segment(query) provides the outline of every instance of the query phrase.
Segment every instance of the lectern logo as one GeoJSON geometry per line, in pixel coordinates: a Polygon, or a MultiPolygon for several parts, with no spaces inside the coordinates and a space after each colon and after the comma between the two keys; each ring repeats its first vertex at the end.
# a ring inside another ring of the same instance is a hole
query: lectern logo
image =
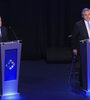
{"type": "Polygon", "coordinates": [[[17,49],[8,49],[10,50],[5,50],[5,63],[4,70],[5,68],[4,73],[4,80],[7,81],[12,80],[16,80],[17,78],[17,49]]]}
{"type": "Polygon", "coordinates": [[[8,64],[6,64],[6,67],[10,70],[12,70],[15,66],[15,64],[13,60],[11,58],[8,62],[8,64]]]}

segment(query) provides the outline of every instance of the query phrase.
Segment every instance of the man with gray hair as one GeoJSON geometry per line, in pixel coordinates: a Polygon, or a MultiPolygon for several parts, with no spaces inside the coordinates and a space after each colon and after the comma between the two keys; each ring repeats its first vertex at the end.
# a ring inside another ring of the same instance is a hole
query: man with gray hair
{"type": "Polygon", "coordinates": [[[88,8],[84,8],[81,13],[83,20],[79,21],[75,23],[74,29],[72,33],[72,44],[73,50],[73,54],[77,56],[79,54],[79,50],[80,46],[79,47],[80,43],[79,44],[80,40],[89,39],[90,37],[90,9],[88,8]]]}
{"type": "Polygon", "coordinates": [[[2,26],[2,19],[0,15],[0,42],[4,42],[7,41],[7,30],[5,26],[2,26]]]}
{"type": "MultiPolygon", "coordinates": [[[[84,8],[81,13],[83,19],[80,21],[76,22],[72,33],[72,43],[73,53],[76,57],[77,58],[81,58],[79,57],[80,55],[80,40],[89,39],[90,37],[90,9],[88,8],[84,8]]],[[[80,65],[80,72],[79,76],[80,82],[80,87],[82,87],[82,69],[80,65]]]]}

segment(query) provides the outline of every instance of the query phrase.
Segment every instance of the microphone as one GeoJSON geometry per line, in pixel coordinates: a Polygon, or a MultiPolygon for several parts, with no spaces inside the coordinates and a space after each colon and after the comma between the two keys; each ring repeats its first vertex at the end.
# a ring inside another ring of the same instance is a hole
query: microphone
{"type": "Polygon", "coordinates": [[[9,28],[12,32],[16,40],[18,40],[18,38],[15,32],[11,26],[9,26],[9,28]]]}

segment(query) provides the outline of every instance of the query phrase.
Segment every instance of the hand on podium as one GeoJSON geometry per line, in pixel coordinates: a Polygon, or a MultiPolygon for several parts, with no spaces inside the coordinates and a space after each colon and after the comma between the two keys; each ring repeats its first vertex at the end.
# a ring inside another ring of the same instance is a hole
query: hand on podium
{"type": "Polygon", "coordinates": [[[77,51],[78,53],[77,49],[73,49],[73,53],[76,57],[77,55],[77,51]]]}
{"type": "Polygon", "coordinates": [[[77,62],[79,59],[78,54],[78,50],[77,49],[73,49],[73,52],[74,62],[77,62]]]}

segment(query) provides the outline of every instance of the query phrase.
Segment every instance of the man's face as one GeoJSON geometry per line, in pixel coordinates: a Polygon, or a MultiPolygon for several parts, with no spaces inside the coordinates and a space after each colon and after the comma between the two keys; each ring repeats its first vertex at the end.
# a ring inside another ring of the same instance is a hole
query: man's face
{"type": "Polygon", "coordinates": [[[0,17],[0,28],[2,25],[2,21],[0,17]]]}
{"type": "Polygon", "coordinates": [[[89,21],[90,19],[90,11],[84,11],[83,16],[82,17],[87,21],[89,21]]]}

